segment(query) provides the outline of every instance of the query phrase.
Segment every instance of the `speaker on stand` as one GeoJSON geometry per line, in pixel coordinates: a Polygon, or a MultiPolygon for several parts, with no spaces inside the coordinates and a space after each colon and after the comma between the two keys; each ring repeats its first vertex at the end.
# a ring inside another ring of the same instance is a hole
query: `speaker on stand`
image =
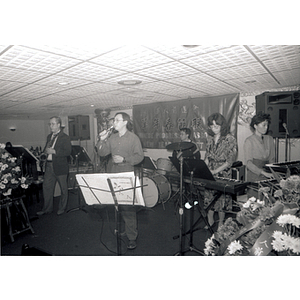
{"type": "MultiPolygon", "coordinates": [[[[300,122],[299,118],[300,108],[300,91],[288,91],[286,92],[266,92],[262,94],[256,96],[256,112],[263,111],[268,114],[270,114],[271,120],[269,127],[269,134],[275,139],[276,153],[276,161],[278,161],[278,157],[279,139],[285,138],[285,161],[289,160],[288,159],[288,148],[290,151],[290,138],[300,138],[300,122]]],[[[290,159],[290,153],[289,156],[290,159]]]]}
{"type": "Polygon", "coordinates": [[[69,130],[69,134],[71,141],[76,141],[81,140],[79,141],[86,140],[90,140],[90,131],[89,116],[77,115],[79,116],[69,116],[68,119],[69,130]]]}

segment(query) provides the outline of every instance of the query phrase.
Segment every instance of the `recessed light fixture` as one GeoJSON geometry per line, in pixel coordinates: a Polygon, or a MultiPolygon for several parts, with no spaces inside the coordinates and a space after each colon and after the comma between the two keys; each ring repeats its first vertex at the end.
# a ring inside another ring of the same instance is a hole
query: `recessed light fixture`
{"type": "Polygon", "coordinates": [[[60,82],[57,84],[62,85],[68,85],[70,83],[66,82],[60,82]]]}
{"type": "Polygon", "coordinates": [[[118,84],[124,85],[128,86],[137,85],[143,82],[139,80],[121,80],[123,81],[118,81],[118,84]]]}
{"type": "Polygon", "coordinates": [[[200,46],[198,45],[183,45],[183,47],[190,48],[194,48],[200,46]]]}

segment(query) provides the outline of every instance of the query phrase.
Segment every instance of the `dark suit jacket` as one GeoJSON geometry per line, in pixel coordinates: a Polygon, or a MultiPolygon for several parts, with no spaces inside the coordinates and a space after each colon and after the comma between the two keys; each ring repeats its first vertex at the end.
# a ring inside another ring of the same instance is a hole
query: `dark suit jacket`
{"type": "MultiPolygon", "coordinates": [[[[69,170],[68,158],[71,154],[72,148],[70,137],[62,131],[58,134],[57,140],[54,147],[56,154],[53,154],[52,157],[54,173],[57,175],[63,175],[68,174],[69,170]]],[[[47,142],[45,147],[46,149],[47,144],[50,140],[52,135],[52,133],[47,136],[47,142]]]]}

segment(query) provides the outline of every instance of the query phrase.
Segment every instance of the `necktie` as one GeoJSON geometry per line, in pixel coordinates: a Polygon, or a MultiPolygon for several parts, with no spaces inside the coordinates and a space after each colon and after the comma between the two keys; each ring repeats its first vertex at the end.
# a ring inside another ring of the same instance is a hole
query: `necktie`
{"type": "Polygon", "coordinates": [[[53,146],[56,136],[57,138],[58,133],[54,134],[52,134],[51,141],[50,139],[48,147],[51,148],[53,146]]]}

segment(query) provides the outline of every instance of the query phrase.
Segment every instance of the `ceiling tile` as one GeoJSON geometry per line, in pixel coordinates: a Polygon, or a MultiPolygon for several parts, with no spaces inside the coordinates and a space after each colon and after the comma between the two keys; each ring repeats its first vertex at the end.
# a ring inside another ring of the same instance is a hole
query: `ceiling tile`
{"type": "Polygon", "coordinates": [[[255,63],[251,63],[244,65],[240,66],[236,66],[229,68],[212,71],[207,72],[208,75],[210,75],[219,80],[225,81],[229,79],[240,78],[241,78],[258,75],[262,74],[266,74],[267,72],[260,63],[256,62],[255,63]]]}
{"type": "Polygon", "coordinates": [[[283,87],[294,85],[300,85],[300,68],[296,69],[283,71],[273,73],[274,75],[283,87]]]}
{"type": "Polygon", "coordinates": [[[270,60],[280,57],[283,57],[293,55],[291,56],[297,55],[299,58],[300,52],[300,45],[249,45],[249,47],[261,61],[270,60]]]}
{"type": "Polygon", "coordinates": [[[1,66],[0,64],[0,80],[7,80],[19,82],[28,83],[32,83],[43,78],[47,76],[47,74],[33,71],[23,70],[18,69],[9,67],[1,66]]]}
{"type": "Polygon", "coordinates": [[[286,71],[284,70],[299,69],[300,67],[300,54],[296,55],[296,54],[292,55],[282,57],[278,57],[271,60],[266,60],[263,62],[268,69],[273,73],[273,72],[286,71]]]}
{"type": "Polygon", "coordinates": [[[173,60],[163,55],[161,55],[142,46],[125,46],[121,48],[100,56],[90,61],[106,66],[118,69],[124,71],[128,72],[132,72],[143,69],[167,63],[173,60]]]}
{"type": "Polygon", "coordinates": [[[81,61],[75,59],[53,54],[40,51],[19,46],[15,46],[10,49],[0,56],[0,65],[19,69],[37,71],[43,73],[49,73],[53,74],[75,65],[81,61]]]}
{"type": "Polygon", "coordinates": [[[60,72],[60,76],[61,75],[82,79],[83,78],[86,80],[90,80],[94,82],[104,80],[110,77],[118,76],[125,73],[122,71],[115,69],[102,66],[92,63],[88,62],[84,62],[79,65],[77,65],[64,71],[60,72]]]}
{"type": "Polygon", "coordinates": [[[136,71],[135,73],[152,78],[156,78],[158,80],[164,80],[188,75],[197,73],[197,70],[179,62],[170,62],[172,63],[168,63],[145,69],[140,71],[136,71]]]}
{"type": "Polygon", "coordinates": [[[157,52],[175,60],[180,60],[211,52],[212,52],[230,47],[228,44],[228,46],[222,45],[199,45],[195,47],[186,47],[182,45],[176,45],[172,46],[149,46],[147,47],[157,52]]]}
{"type": "Polygon", "coordinates": [[[53,114],[67,115],[69,113],[75,114],[92,113],[95,108],[127,108],[140,103],[150,103],[233,93],[252,94],[275,90],[298,89],[300,85],[300,45],[200,45],[196,47],[185,47],[181,45],[129,45],[121,46],[102,44],[98,45],[50,45],[42,46],[36,45],[12,46],[0,45],[0,118],[20,117],[44,119],[46,115],[53,114]],[[131,86],[124,86],[117,83],[123,80],[140,80],[142,84],[131,86]]]}
{"type": "Polygon", "coordinates": [[[253,57],[244,47],[240,46],[233,46],[229,48],[221,49],[218,51],[197,56],[186,59],[180,61],[186,64],[199,70],[199,71],[206,72],[227,68],[238,66],[245,65],[256,62],[256,61],[253,57]]]}

